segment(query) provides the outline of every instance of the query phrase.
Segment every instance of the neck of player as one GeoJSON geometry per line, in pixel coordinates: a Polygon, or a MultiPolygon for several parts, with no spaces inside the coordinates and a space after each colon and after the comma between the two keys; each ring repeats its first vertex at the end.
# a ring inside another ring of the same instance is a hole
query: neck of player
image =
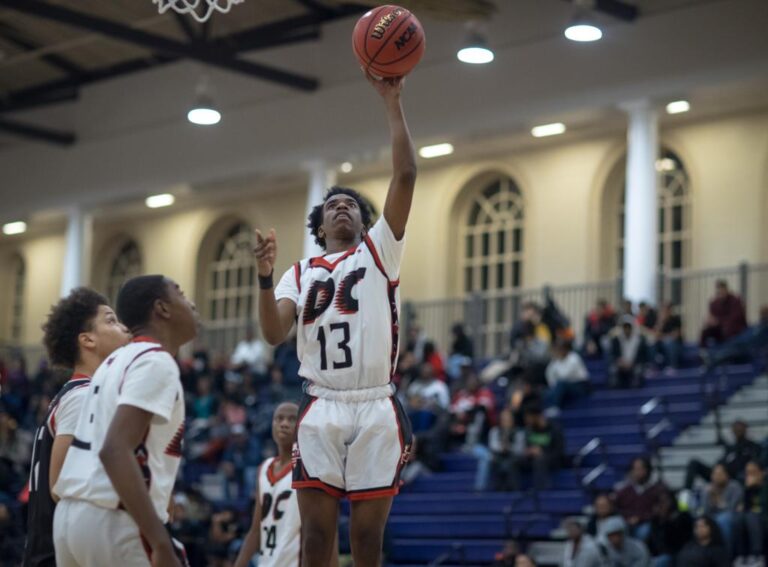
{"type": "Polygon", "coordinates": [[[158,325],[149,325],[133,331],[133,337],[143,336],[151,338],[158,342],[165,350],[175,357],[183,343],[179,343],[172,329],[158,325]]]}
{"type": "Polygon", "coordinates": [[[280,468],[286,465],[292,460],[292,443],[290,444],[278,445],[278,451],[277,462],[280,468]]]}
{"type": "Polygon", "coordinates": [[[347,251],[351,248],[358,246],[362,242],[362,238],[358,235],[353,239],[337,239],[330,236],[326,237],[326,254],[329,255],[347,251]]]}
{"type": "Polygon", "coordinates": [[[95,352],[88,351],[81,349],[79,358],[73,369],[73,374],[84,375],[89,377],[93,376],[102,361],[95,352]]]}

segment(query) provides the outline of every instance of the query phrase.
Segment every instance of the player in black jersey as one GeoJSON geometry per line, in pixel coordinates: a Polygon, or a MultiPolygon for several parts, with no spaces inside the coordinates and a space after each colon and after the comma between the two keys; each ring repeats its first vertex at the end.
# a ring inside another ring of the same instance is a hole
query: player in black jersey
{"type": "Polygon", "coordinates": [[[37,430],[34,443],[29,485],[28,527],[23,567],[55,566],[55,554],[52,534],[55,499],[50,490],[57,480],[73,437],[74,430],[90,378],[99,366],[113,351],[129,342],[130,334],[120,322],[105,297],[87,288],[77,288],[53,307],[44,326],[44,344],[52,365],[73,371],[72,375],[50,403],[44,423],[37,430]]]}

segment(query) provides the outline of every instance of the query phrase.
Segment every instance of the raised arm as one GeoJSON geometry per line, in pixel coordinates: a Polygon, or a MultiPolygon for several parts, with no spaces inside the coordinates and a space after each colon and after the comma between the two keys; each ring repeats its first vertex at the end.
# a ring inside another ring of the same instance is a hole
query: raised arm
{"type": "Polygon", "coordinates": [[[276,235],[274,229],[271,229],[267,236],[263,236],[259,230],[255,230],[256,238],[254,253],[257,259],[259,284],[259,321],[262,333],[265,339],[269,344],[274,346],[283,342],[290,331],[294,321],[296,309],[295,303],[287,299],[276,300],[274,289],[274,266],[277,252],[276,235]]]}
{"type": "Polygon", "coordinates": [[[401,94],[404,78],[376,80],[368,75],[369,81],[384,100],[391,137],[392,147],[393,173],[385,203],[383,214],[395,237],[399,240],[403,238],[411,206],[417,171],[414,145],[406,122],[401,102],[401,94]]]}

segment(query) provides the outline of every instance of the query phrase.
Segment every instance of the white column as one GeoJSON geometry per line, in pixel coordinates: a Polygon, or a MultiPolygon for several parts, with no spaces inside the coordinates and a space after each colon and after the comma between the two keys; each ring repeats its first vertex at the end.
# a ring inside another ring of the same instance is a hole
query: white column
{"type": "MultiPolygon", "coordinates": [[[[335,169],[329,167],[325,161],[318,160],[307,163],[306,168],[309,175],[306,210],[305,211],[305,222],[312,208],[322,202],[325,191],[337,183],[337,173],[335,169]]],[[[315,243],[314,237],[307,228],[305,233],[303,258],[320,256],[324,254],[324,250],[315,243]]]]}
{"type": "Polygon", "coordinates": [[[628,143],[625,197],[624,254],[623,276],[624,280],[624,296],[634,302],[645,301],[655,304],[657,299],[658,244],[658,174],[655,166],[658,155],[658,120],[657,113],[649,100],[639,100],[622,105],[629,118],[627,142],[628,143]]]}
{"type": "Polygon", "coordinates": [[[92,228],[92,216],[85,213],[79,208],[71,208],[68,213],[68,219],[63,270],[61,284],[61,295],[66,297],[73,288],[86,284],[90,265],[92,228]]]}

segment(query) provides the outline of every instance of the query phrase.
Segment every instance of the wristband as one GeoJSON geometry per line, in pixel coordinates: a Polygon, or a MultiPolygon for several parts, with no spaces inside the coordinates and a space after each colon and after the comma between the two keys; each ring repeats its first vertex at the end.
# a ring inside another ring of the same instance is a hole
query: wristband
{"type": "Polygon", "coordinates": [[[260,289],[265,290],[272,289],[274,284],[273,281],[273,271],[268,276],[264,276],[258,275],[258,281],[260,289]]]}

